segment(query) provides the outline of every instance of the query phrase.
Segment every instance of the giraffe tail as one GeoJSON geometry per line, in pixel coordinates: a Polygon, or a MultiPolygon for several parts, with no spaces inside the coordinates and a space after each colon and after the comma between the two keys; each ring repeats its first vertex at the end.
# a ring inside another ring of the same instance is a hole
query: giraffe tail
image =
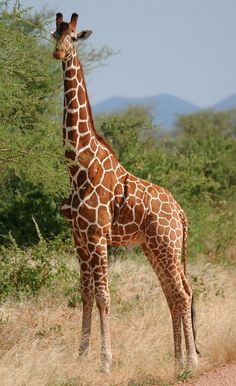
{"type": "MultiPolygon", "coordinates": [[[[194,299],[194,294],[192,294],[191,305],[191,312],[192,328],[193,333],[195,348],[196,352],[201,358],[201,354],[199,350],[198,351],[196,336],[197,338],[196,330],[196,326],[195,322],[196,314],[194,301],[195,297],[194,299]]],[[[198,343],[199,345],[199,342],[198,343]]]]}
{"type": "Polygon", "coordinates": [[[183,250],[183,263],[184,271],[185,277],[187,272],[187,268],[188,250],[187,246],[188,230],[188,223],[187,218],[184,212],[182,210],[181,215],[182,222],[183,228],[183,242],[182,246],[183,250]]]}

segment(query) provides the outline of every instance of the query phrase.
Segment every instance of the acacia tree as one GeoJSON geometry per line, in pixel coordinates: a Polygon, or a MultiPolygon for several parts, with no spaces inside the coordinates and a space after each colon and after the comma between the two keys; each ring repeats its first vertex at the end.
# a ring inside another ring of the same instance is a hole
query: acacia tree
{"type": "MultiPolygon", "coordinates": [[[[2,199],[0,205],[0,237],[6,235],[11,231],[18,243],[36,242],[36,233],[33,229],[32,215],[34,216],[43,234],[47,237],[51,237],[64,230],[64,220],[59,213],[59,204],[68,188],[67,174],[65,169],[62,145],[61,130],[62,113],[61,72],[60,64],[52,58],[52,46],[48,26],[51,21],[51,15],[41,12],[33,16],[17,2],[11,9],[8,1],[0,2],[0,37],[1,41],[0,60],[0,165],[0,193],[2,199]]],[[[97,50],[82,45],[80,49],[82,60],[87,71],[91,70],[110,56],[113,52],[105,46],[97,50]]]]}

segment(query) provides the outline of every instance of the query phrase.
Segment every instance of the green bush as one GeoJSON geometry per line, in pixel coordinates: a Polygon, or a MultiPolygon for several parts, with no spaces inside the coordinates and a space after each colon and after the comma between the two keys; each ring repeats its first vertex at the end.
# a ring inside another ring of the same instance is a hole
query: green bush
{"type": "Polygon", "coordinates": [[[0,208],[0,241],[6,245],[8,237],[7,236],[10,232],[18,244],[30,245],[37,243],[38,238],[32,218],[35,218],[44,237],[50,240],[60,234],[61,238],[69,237],[71,232],[67,222],[64,217],[60,214],[60,197],[54,196],[45,191],[45,187],[41,184],[36,185],[28,180],[23,180],[13,174],[8,176],[5,180],[0,180],[0,193],[1,197],[0,208]]]}
{"type": "Polygon", "coordinates": [[[30,248],[23,250],[18,247],[14,239],[10,236],[11,246],[7,248],[2,246],[0,252],[0,302],[10,298],[17,300],[27,297],[39,294],[41,290],[47,289],[52,292],[61,293],[68,298],[68,306],[75,306],[80,299],[79,290],[79,265],[72,267],[72,252],[71,247],[68,247],[66,243],[58,240],[48,243],[41,238],[39,243],[30,248]]]}
{"type": "MultiPolygon", "coordinates": [[[[0,2],[0,33],[1,39],[0,62],[0,178],[0,240],[2,244],[10,232],[19,245],[28,245],[36,242],[35,230],[32,224],[32,215],[36,218],[45,238],[68,235],[69,230],[59,212],[59,206],[64,197],[68,195],[69,185],[69,180],[64,161],[64,152],[62,144],[62,76],[61,63],[52,58],[53,44],[50,37],[49,26],[51,22],[51,13],[40,12],[33,15],[26,9],[22,8],[18,0],[13,5],[8,1],[0,2]]],[[[90,71],[112,54],[112,50],[106,47],[94,49],[82,44],[79,46],[80,56],[86,71],[90,71]]]]}

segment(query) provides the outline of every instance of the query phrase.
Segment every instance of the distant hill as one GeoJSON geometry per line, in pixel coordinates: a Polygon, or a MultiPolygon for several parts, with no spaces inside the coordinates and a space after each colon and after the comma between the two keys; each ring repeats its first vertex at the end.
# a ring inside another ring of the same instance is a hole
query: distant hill
{"type": "MultiPolygon", "coordinates": [[[[178,115],[187,115],[201,110],[201,108],[189,102],[177,97],[171,95],[165,94],[161,94],[155,96],[143,98],[134,98],[120,97],[118,96],[107,99],[99,103],[93,105],[93,110],[95,114],[108,113],[119,111],[123,110],[130,106],[139,105],[146,106],[150,106],[154,119],[154,123],[160,126],[167,131],[169,131],[175,127],[176,121],[178,115]]],[[[210,107],[212,109],[217,111],[226,110],[232,108],[236,108],[236,95],[234,95],[221,101],[215,105],[210,107]]]]}
{"type": "Polygon", "coordinates": [[[213,106],[212,105],[212,109],[218,111],[222,111],[230,109],[236,108],[236,94],[235,94],[219,102],[213,106]]]}

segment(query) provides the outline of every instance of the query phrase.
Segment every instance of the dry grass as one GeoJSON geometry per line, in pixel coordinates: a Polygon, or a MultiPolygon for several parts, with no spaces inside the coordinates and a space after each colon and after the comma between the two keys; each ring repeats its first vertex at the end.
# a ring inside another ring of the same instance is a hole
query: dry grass
{"type": "MultiPolygon", "coordinates": [[[[114,360],[111,374],[103,375],[99,373],[99,345],[100,341],[98,313],[94,310],[93,328],[90,351],[87,358],[78,358],[81,312],[79,306],[75,309],[68,308],[64,298],[54,298],[44,293],[36,300],[25,301],[19,304],[5,303],[0,310],[0,384],[6,386],[29,386],[124,385],[167,385],[174,382],[173,365],[172,335],[170,317],[165,300],[155,276],[147,263],[128,260],[113,263],[110,268],[110,283],[112,299],[111,322],[113,353],[114,360]]],[[[200,361],[199,372],[221,364],[236,361],[236,333],[235,280],[232,273],[211,265],[195,264],[188,268],[198,295],[196,305],[197,311],[198,339],[201,345],[202,358],[200,361]]]]}

